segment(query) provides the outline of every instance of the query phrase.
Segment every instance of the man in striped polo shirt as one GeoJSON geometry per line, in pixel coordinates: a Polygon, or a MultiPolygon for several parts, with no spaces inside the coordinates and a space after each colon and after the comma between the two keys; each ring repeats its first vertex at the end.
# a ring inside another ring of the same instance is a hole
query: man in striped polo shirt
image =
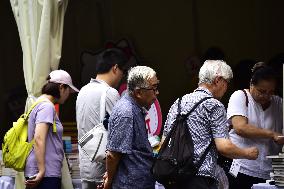
{"type": "MultiPolygon", "coordinates": [[[[193,189],[217,189],[217,179],[215,174],[215,170],[217,165],[217,151],[223,155],[230,158],[237,158],[256,159],[258,155],[258,148],[252,147],[243,149],[239,148],[232,143],[229,138],[226,114],[226,110],[223,104],[219,101],[227,90],[228,84],[233,75],[231,68],[224,61],[218,60],[206,60],[204,63],[199,72],[199,79],[198,88],[191,93],[183,96],[181,102],[181,114],[187,114],[197,102],[206,97],[214,97],[204,101],[188,116],[187,120],[188,128],[191,134],[194,145],[194,163],[196,164],[202,156],[207,148],[210,148],[205,158],[196,175],[183,183],[178,183],[174,186],[169,186],[169,188],[175,188],[184,189],[188,188],[193,189]]],[[[177,116],[178,101],[177,99],[170,109],[165,124],[163,136],[166,137],[171,129],[171,127],[177,116]]]]}

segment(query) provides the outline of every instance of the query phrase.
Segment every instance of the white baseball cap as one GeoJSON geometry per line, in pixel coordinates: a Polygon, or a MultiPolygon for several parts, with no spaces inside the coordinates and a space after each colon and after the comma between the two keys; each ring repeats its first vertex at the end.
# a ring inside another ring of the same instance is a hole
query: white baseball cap
{"type": "Polygon", "coordinates": [[[52,71],[49,75],[50,77],[49,82],[64,84],[68,85],[74,92],[79,92],[79,90],[73,85],[71,77],[66,71],[62,70],[56,70],[52,71]]]}

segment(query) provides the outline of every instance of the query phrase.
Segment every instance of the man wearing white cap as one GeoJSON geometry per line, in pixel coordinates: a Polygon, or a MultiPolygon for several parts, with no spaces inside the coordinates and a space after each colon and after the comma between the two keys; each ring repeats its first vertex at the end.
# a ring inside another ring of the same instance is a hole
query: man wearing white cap
{"type": "Polygon", "coordinates": [[[47,79],[47,83],[42,87],[42,95],[37,100],[37,104],[30,113],[28,123],[28,142],[31,142],[34,138],[34,146],[27,159],[24,173],[27,180],[25,183],[27,188],[44,189],[61,189],[61,171],[64,154],[62,136],[63,132],[63,128],[54,108],[54,104],[63,104],[67,99],[71,93],[80,91],[72,84],[72,80],[70,76],[66,71],[60,70],[55,70],[50,73],[47,79]]]}
{"type": "MultiPolygon", "coordinates": [[[[124,52],[118,49],[107,49],[98,56],[97,65],[96,64],[97,74],[96,79],[91,79],[91,81],[81,89],[78,95],[76,103],[76,113],[78,133],[78,139],[80,139],[89,131],[96,125],[100,123],[100,113],[101,109],[100,105],[101,101],[101,97],[105,94],[105,110],[104,125],[107,129],[108,122],[108,118],[110,114],[115,103],[119,100],[120,96],[115,88],[119,85],[121,80],[126,73],[128,68],[127,64],[128,60],[124,52]]],[[[105,172],[105,164],[97,162],[91,162],[88,158],[82,151],[79,146],[80,166],[80,173],[82,181],[82,189],[92,189],[94,188],[103,181],[103,176],[105,172]]]]}

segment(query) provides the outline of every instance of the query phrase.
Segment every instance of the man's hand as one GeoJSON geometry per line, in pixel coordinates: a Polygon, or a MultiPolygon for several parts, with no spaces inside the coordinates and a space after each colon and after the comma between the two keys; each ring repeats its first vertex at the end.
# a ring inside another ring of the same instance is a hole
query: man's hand
{"type": "Polygon", "coordinates": [[[259,152],[257,148],[256,147],[244,148],[239,148],[239,147],[232,143],[230,139],[222,138],[217,138],[213,139],[215,140],[216,147],[218,151],[219,152],[226,157],[233,159],[244,159],[242,158],[253,160],[257,159],[259,152]]]}
{"type": "Polygon", "coordinates": [[[111,189],[112,182],[111,184],[111,182],[108,178],[107,176],[105,179],[104,177],[104,188],[102,189],[111,189]]]}
{"type": "Polygon", "coordinates": [[[245,149],[247,156],[246,158],[252,160],[258,159],[257,158],[259,154],[259,150],[255,147],[249,147],[251,148],[247,148],[245,149]]]}
{"type": "Polygon", "coordinates": [[[103,181],[102,184],[98,185],[97,188],[98,189],[110,189],[111,188],[111,184],[110,186],[109,183],[107,173],[106,171],[103,177],[103,181]],[[108,184],[105,183],[108,182],[108,184]]]}
{"type": "Polygon", "coordinates": [[[282,134],[278,133],[274,133],[273,138],[274,142],[275,142],[280,145],[284,144],[284,136],[282,134]]]}

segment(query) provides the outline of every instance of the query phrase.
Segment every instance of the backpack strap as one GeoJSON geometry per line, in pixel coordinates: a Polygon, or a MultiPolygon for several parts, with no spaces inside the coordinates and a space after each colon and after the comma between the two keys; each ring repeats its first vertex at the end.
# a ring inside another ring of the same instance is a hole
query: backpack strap
{"type": "Polygon", "coordinates": [[[105,117],[106,111],[106,95],[108,88],[106,88],[103,92],[101,96],[100,103],[100,123],[103,123],[105,117]]]}
{"type": "MultiPolygon", "coordinates": [[[[35,107],[37,105],[42,102],[46,101],[48,100],[42,99],[38,99],[40,100],[36,100],[31,106],[26,114],[24,118],[26,122],[27,118],[28,119],[31,112],[35,107]]],[[[53,126],[53,132],[56,133],[57,131],[55,117],[54,115],[53,126]]]]}
{"type": "Polygon", "coordinates": [[[214,97],[206,97],[197,102],[187,114],[185,114],[185,117],[188,117],[189,115],[190,114],[196,109],[198,105],[202,103],[204,101],[208,99],[212,98],[214,97]]]}
{"type": "Polygon", "coordinates": [[[197,161],[196,167],[197,172],[203,163],[210,149],[213,145],[213,143],[214,139],[212,139],[209,145],[206,149],[205,151],[198,162],[197,161]]]}
{"type": "Polygon", "coordinates": [[[44,101],[47,101],[43,99],[38,99],[40,100],[35,101],[31,106],[26,114],[25,119],[26,120],[27,120],[31,112],[34,108],[35,106],[44,101]]]}
{"type": "MultiPolygon", "coordinates": [[[[188,113],[183,116],[188,117],[190,113],[191,113],[196,109],[198,105],[202,103],[204,101],[208,99],[212,98],[214,97],[206,97],[202,99],[196,103],[188,113]]],[[[181,103],[182,97],[178,99],[178,107],[177,112],[179,116],[181,112],[181,103]]]]}
{"type": "Polygon", "coordinates": [[[249,104],[248,97],[247,93],[245,89],[242,90],[245,95],[246,99],[246,105],[248,108],[248,102],[249,104]]]}
{"type": "MultiPolygon", "coordinates": [[[[212,139],[210,144],[209,145],[206,149],[199,161],[197,162],[196,166],[196,170],[198,171],[200,167],[203,163],[209,151],[213,144],[213,139],[212,139]]],[[[186,117],[188,117],[190,113],[192,113],[197,107],[197,106],[203,102],[208,99],[209,99],[214,97],[206,97],[202,99],[196,103],[193,107],[185,116],[186,117]]]]}
{"type": "Polygon", "coordinates": [[[178,110],[177,108],[178,116],[180,114],[181,110],[181,103],[182,97],[178,99],[178,110]]]}

